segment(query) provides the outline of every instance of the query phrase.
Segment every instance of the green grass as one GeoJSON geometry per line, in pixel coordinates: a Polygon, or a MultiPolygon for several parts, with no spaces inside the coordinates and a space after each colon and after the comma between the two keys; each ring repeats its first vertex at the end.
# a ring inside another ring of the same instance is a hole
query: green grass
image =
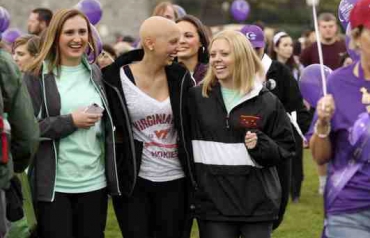
{"type": "MultiPolygon", "coordinates": [[[[273,238],[319,238],[321,234],[323,219],[323,204],[322,197],[318,193],[318,178],[315,165],[311,158],[309,151],[305,151],[304,163],[305,179],[303,185],[301,198],[298,204],[289,203],[284,220],[280,227],[273,233],[273,238]]],[[[117,238],[121,237],[120,231],[111,204],[109,204],[108,219],[106,234],[106,238],[117,238]]],[[[199,238],[198,234],[196,225],[194,225],[191,238],[199,238]]]]}

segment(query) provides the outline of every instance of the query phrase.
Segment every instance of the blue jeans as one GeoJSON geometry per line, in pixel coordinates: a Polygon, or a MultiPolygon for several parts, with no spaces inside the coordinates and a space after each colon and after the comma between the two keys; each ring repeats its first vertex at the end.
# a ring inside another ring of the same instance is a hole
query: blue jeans
{"type": "Polygon", "coordinates": [[[326,222],[326,234],[327,238],[370,238],[370,209],[368,209],[363,211],[355,213],[346,214],[328,215],[326,222]]]}

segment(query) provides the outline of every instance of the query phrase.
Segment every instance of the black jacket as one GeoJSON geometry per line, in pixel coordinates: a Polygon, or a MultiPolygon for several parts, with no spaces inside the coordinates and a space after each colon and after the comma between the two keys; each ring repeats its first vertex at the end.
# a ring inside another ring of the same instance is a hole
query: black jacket
{"type": "Polygon", "coordinates": [[[297,113],[297,121],[303,133],[305,133],[308,131],[311,121],[312,117],[303,103],[303,99],[297,82],[294,78],[288,67],[281,63],[277,61],[272,61],[272,63],[266,74],[266,81],[273,80],[275,81],[275,87],[267,87],[271,92],[277,96],[282,103],[285,109],[289,113],[296,111],[297,113]]]}
{"type": "Polygon", "coordinates": [[[291,158],[294,153],[294,142],[292,130],[289,119],[280,101],[270,92],[261,86],[256,88],[249,96],[245,97],[242,102],[233,108],[228,114],[223,101],[219,82],[209,92],[209,98],[202,97],[201,86],[190,89],[189,102],[192,127],[192,141],[198,188],[195,194],[196,215],[201,219],[210,220],[256,222],[277,220],[281,201],[281,188],[276,166],[291,158]],[[249,130],[256,132],[258,137],[257,146],[251,150],[246,149],[244,142],[245,133],[249,130]]]}
{"type": "MultiPolygon", "coordinates": [[[[267,72],[266,77],[267,87],[271,92],[277,96],[282,103],[285,109],[288,113],[297,112],[297,122],[303,134],[309,129],[312,117],[304,105],[302,96],[300,92],[298,84],[287,66],[277,61],[273,60],[267,72]]],[[[282,187],[282,194],[283,194],[281,206],[279,214],[279,219],[274,224],[275,229],[279,226],[282,221],[288,203],[291,184],[291,161],[288,160],[277,167],[282,187]]],[[[296,150],[302,150],[303,141],[297,131],[293,128],[294,136],[296,143],[296,150]]],[[[301,159],[299,158],[293,157],[292,159],[301,159]]]]}
{"type": "MultiPolygon", "coordinates": [[[[144,55],[144,50],[134,50],[121,56],[113,63],[103,69],[103,75],[106,86],[106,90],[109,103],[112,113],[113,120],[116,127],[116,141],[117,163],[120,184],[122,193],[128,196],[131,195],[135,186],[141,163],[141,158],[143,147],[142,142],[133,139],[132,124],[124,94],[120,77],[120,70],[123,66],[142,59],[144,55]]],[[[195,184],[193,176],[193,166],[191,156],[191,149],[189,124],[187,114],[185,110],[186,100],[189,88],[193,87],[193,81],[188,71],[183,67],[175,63],[165,68],[166,72],[170,97],[174,118],[174,125],[178,133],[178,155],[183,169],[189,181],[195,184]]]]}

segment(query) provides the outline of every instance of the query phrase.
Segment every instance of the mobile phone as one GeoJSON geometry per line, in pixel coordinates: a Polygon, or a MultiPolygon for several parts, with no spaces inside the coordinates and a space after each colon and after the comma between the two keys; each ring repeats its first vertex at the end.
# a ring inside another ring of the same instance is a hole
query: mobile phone
{"type": "Polygon", "coordinates": [[[88,113],[97,114],[102,114],[104,110],[104,108],[100,107],[98,104],[94,103],[92,104],[86,108],[84,112],[88,113]]]}

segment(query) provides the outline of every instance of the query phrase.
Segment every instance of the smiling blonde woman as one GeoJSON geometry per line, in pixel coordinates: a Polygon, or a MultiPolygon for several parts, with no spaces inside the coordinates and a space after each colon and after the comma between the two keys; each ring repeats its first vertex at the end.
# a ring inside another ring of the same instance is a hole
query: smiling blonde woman
{"type": "Polygon", "coordinates": [[[210,65],[203,85],[191,89],[189,97],[193,153],[198,188],[195,192],[195,213],[198,219],[200,238],[225,238],[252,237],[267,238],[271,237],[273,222],[277,219],[281,200],[281,188],[276,167],[285,160],[290,159],[294,151],[294,141],[289,119],[280,101],[270,92],[262,86],[263,69],[259,59],[252,46],[241,32],[227,30],[217,34],[210,44],[210,65]]]}

